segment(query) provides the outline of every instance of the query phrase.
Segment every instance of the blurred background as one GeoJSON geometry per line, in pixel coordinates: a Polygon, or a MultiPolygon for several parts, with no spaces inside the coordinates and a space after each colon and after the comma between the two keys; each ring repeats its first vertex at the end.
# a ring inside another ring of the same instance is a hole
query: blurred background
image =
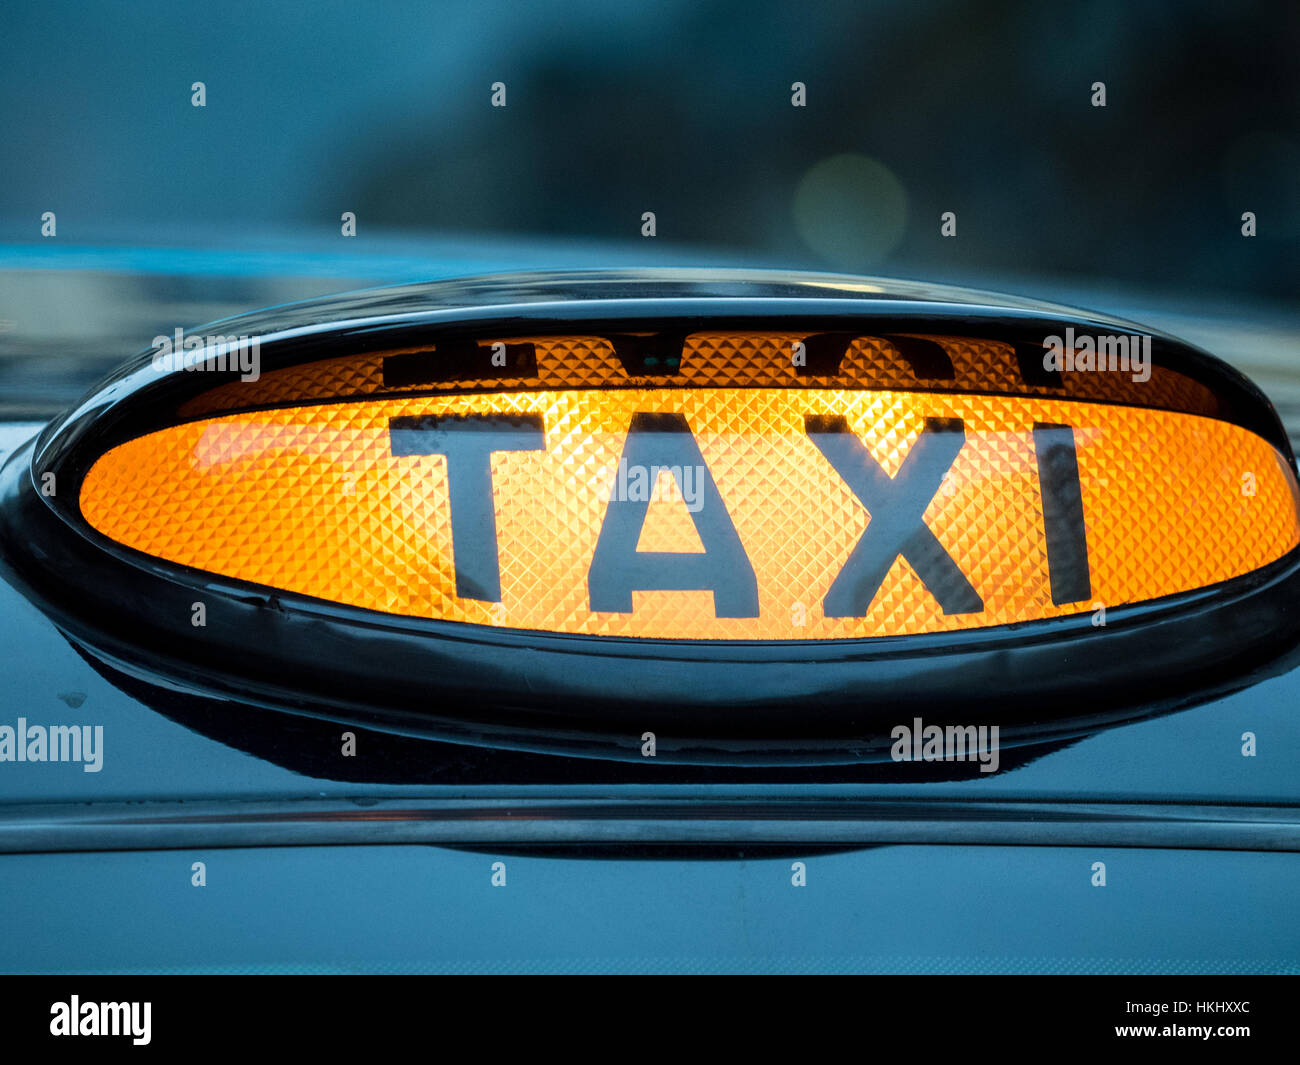
{"type": "Polygon", "coordinates": [[[803,267],[946,281],[1057,299],[1168,329],[1246,367],[1300,428],[1300,6],[1298,2],[794,2],[666,0],[637,5],[589,0],[441,0],[432,3],[46,2],[5,4],[0,46],[0,415],[48,417],[156,334],[260,306],[368,285],[518,268],[667,264],[803,267]],[[342,213],[356,213],[356,237],[341,235],[342,213]],[[956,214],[956,236],[941,236],[941,214],[956,214]],[[656,213],[656,236],[642,237],[643,212],[656,213]],[[193,82],[205,83],[205,107],[192,106],[193,82]],[[55,212],[56,235],[42,236],[43,213],[55,212]],[[1242,236],[1245,211],[1256,216],[1257,236],[1242,236]],[[505,107],[491,106],[495,82],[505,84],[505,107]],[[805,106],[792,106],[793,82],[805,85],[805,106]],[[1105,107],[1093,106],[1095,81],[1105,83],[1105,107]]]}

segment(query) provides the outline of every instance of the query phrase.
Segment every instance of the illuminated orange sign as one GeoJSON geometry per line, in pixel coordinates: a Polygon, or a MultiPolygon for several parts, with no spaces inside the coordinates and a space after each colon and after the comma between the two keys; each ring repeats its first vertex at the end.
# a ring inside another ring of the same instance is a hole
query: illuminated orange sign
{"type": "Polygon", "coordinates": [[[163,429],[112,448],[84,479],[80,506],[90,526],[121,544],[172,562],[282,590],[392,614],[567,633],[684,639],[795,640],[905,635],[1024,622],[1149,600],[1239,576],[1281,557],[1299,543],[1296,479],[1274,447],[1242,427],[1198,415],[1035,396],[804,387],[629,387],[363,398],[214,416],[163,429]]]}

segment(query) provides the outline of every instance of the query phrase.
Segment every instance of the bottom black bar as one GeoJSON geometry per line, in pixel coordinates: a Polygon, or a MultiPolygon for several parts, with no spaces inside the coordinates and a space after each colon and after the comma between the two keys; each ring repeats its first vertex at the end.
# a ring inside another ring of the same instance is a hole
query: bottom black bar
{"type": "Polygon", "coordinates": [[[328,1050],[332,1059],[393,1046],[447,1047],[452,1033],[465,1034],[491,1052],[506,1048],[506,1032],[540,1044],[558,1040],[571,1047],[597,1041],[606,1047],[670,1032],[678,1052],[732,1032],[738,1043],[751,1036],[785,1036],[812,1046],[835,1032],[868,1054],[887,1031],[893,1054],[951,1048],[1115,1048],[1124,1044],[1180,1050],[1199,1043],[1221,1051],[1283,1049],[1292,1037],[1294,986],[1261,976],[1133,977],[877,977],[847,989],[851,1015],[829,1007],[809,1011],[797,1007],[801,990],[790,983],[747,984],[735,994],[699,994],[694,988],[675,1002],[669,988],[655,988],[652,999],[608,981],[583,981],[575,987],[502,991],[476,983],[415,977],[167,976],[39,977],[8,981],[0,1000],[0,1052],[101,1051],[111,1046],[137,1053],[169,1054],[198,1047],[210,1052],[274,1045],[293,1052],[328,1050]],[[771,996],[772,1011],[761,1010],[762,1000],[771,996]]]}

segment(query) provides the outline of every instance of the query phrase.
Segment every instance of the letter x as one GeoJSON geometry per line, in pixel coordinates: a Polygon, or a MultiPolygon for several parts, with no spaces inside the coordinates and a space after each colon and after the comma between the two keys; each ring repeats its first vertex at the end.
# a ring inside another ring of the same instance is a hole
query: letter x
{"type": "Polygon", "coordinates": [[[906,457],[897,476],[891,479],[848,426],[845,417],[808,415],[805,419],[806,433],[871,515],[869,525],[825,596],[823,606],[826,617],[864,617],[897,557],[902,556],[948,615],[983,611],[982,599],[922,518],[964,442],[964,425],[960,419],[927,419],[924,431],[906,457]]]}

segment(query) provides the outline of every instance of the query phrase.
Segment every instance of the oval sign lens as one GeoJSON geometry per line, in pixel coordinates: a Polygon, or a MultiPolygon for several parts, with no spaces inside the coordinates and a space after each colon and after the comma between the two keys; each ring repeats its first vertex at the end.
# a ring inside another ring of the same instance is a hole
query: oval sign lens
{"type": "Polygon", "coordinates": [[[1008,345],[951,337],[843,340],[831,366],[812,336],[749,332],[691,334],[670,346],[632,345],[633,371],[605,337],[507,338],[300,366],[204,394],[190,404],[193,419],[116,445],[93,464],[81,485],[81,509],[89,525],[120,544],[183,566],[344,605],[399,615],[558,633],[694,640],[817,640],[909,635],[1012,624],[1143,602],[1232,579],[1275,561],[1300,544],[1295,474],[1277,448],[1242,426],[1195,412],[1204,397],[1193,383],[1165,370],[1144,383],[1183,410],[1122,404],[1095,389],[1116,387],[1108,376],[987,395],[1012,356],[1008,345]],[[917,363],[926,356],[931,376],[918,380],[917,363]]]}

